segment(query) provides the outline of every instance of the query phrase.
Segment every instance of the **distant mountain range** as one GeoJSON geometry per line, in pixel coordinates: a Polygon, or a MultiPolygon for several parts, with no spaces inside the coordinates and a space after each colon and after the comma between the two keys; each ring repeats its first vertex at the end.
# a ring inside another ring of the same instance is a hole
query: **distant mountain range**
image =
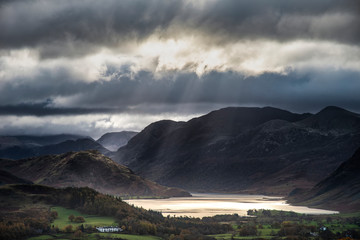
{"type": "Polygon", "coordinates": [[[0,149],[5,149],[11,147],[19,146],[24,147],[38,147],[46,145],[51,145],[60,143],[69,140],[75,140],[83,138],[91,138],[83,136],[79,135],[63,134],[60,134],[56,135],[34,136],[29,135],[9,136],[0,136],[0,149]]]}
{"type": "Polygon", "coordinates": [[[348,160],[343,163],[329,176],[316,185],[310,190],[295,189],[288,198],[289,202],[293,204],[305,205],[313,207],[322,208],[335,209],[343,211],[356,210],[360,210],[360,146],[353,156],[348,160]]]}
{"type": "Polygon", "coordinates": [[[69,186],[80,187],[91,187],[102,193],[118,195],[155,196],[171,197],[172,196],[190,196],[190,194],[180,189],[165,187],[142,178],[133,173],[130,169],[115,162],[97,151],[93,150],[89,151],[71,152],[58,155],[50,155],[19,160],[0,160],[0,168],[4,171],[0,172],[0,179],[4,178],[8,183],[23,182],[16,178],[20,177],[39,184],[57,187],[65,187],[69,186]]]}
{"type": "MultiPolygon", "coordinates": [[[[110,151],[97,142],[90,138],[79,138],[73,140],[69,139],[59,143],[46,145],[46,143],[42,143],[45,145],[33,145],[29,146],[28,144],[21,144],[1,149],[0,150],[0,158],[16,159],[20,159],[40,156],[52,154],[59,154],[74,151],[93,150],[97,150],[104,154],[108,154],[110,151]]],[[[40,136],[38,138],[42,140],[40,136]]]]}
{"type": "MultiPolygon", "coordinates": [[[[321,186],[327,186],[324,192],[336,193],[330,186],[337,187],[334,181],[319,184],[324,178],[333,176],[333,172],[344,162],[349,159],[360,145],[360,115],[337,107],[327,107],[315,114],[306,113],[300,114],[270,107],[260,108],[230,107],[218,110],[186,122],[178,122],[166,120],[152,123],[139,133],[131,132],[107,133],[96,141],[88,137],[73,135],[60,135],[40,137],[34,136],[0,136],[0,158],[18,159],[34,157],[17,161],[2,160],[0,165],[5,166],[4,182],[19,181],[23,178],[38,183],[56,186],[90,186],[100,191],[108,193],[120,192],[136,195],[187,195],[179,189],[175,190],[164,188],[144,178],[166,186],[182,188],[189,191],[259,193],[285,196],[291,192],[294,197],[298,191],[307,195],[309,204],[322,206],[321,199],[327,199],[323,194],[318,195],[321,186]],[[93,149],[126,166],[145,179],[137,177],[132,171],[120,165],[111,162],[109,158],[94,152],[83,152],[79,155],[71,151],[82,151],[93,149]],[[113,149],[121,146],[116,152],[112,152],[103,146],[113,149]],[[76,159],[76,168],[68,167],[73,165],[72,159],[76,159]],[[43,156],[50,154],[62,154],[54,156],[43,156]],[[133,181],[125,181],[130,176],[133,181]],[[315,201],[309,199],[320,199],[315,201]]],[[[296,201],[306,201],[297,197],[296,201]]],[[[329,198],[334,198],[328,193],[329,198]]],[[[343,181],[345,185],[350,183],[343,181]]]]}
{"type": "Polygon", "coordinates": [[[269,107],[259,108],[232,107],[218,110],[186,122],[162,121],[152,123],[130,140],[127,145],[120,148],[116,153],[111,155],[112,159],[131,168],[139,175],[164,185],[179,187],[192,191],[235,192],[243,192],[286,195],[294,189],[299,187],[309,189],[332,172],[344,161],[349,158],[360,145],[360,115],[337,107],[327,107],[316,114],[298,114],[283,110],[269,107]]]}
{"type": "Polygon", "coordinates": [[[65,134],[42,136],[0,136],[0,158],[16,159],[20,159],[45,155],[52,154],[59,154],[74,151],[97,150],[103,154],[110,155],[110,151],[115,151],[119,149],[119,147],[126,145],[129,139],[130,139],[138,133],[136,132],[125,131],[121,132],[110,132],[103,135],[96,141],[90,137],[78,135],[65,134]]]}
{"type": "Polygon", "coordinates": [[[107,133],[100,137],[97,141],[97,143],[101,144],[104,147],[110,150],[111,151],[116,151],[121,147],[127,144],[130,139],[135,136],[138,132],[128,131],[123,131],[121,132],[113,132],[107,133]]]}

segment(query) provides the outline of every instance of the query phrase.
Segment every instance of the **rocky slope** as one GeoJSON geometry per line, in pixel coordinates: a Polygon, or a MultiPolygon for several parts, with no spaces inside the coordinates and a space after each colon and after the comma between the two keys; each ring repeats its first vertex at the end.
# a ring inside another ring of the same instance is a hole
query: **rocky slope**
{"type": "Polygon", "coordinates": [[[128,144],[117,151],[111,158],[129,167],[142,176],[164,185],[180,187],[193,191],[255,192],[260,193],[286,195],[296,187],[310,188],[337,168],[340,164],[351,156],[360,143],[360,115],[335,107],[328,107],[316,114],[297,114],[274,108],[265,108],[225,108],[191,120],[187,122],[162,121],[151,124],[130,140],[128,144]]]}
{"type": "Polygon", "coordinates": [[[107,133],[100,137],[97,141],[100,144],[111,151],[116,151],[121,147],[127,144],[129,140],[137,134],[137,132],[129,131],[124,131],[120,132],[113,132],[107,133]]]}
{"type": "Polygon", "coordinates": [[[133,173],[130,169],[115,162],[109,158],[101,154],[97,151],[83,151],[79,152],[73,152],[57,155],[50,155],[14,161],[4,160],[0,162],[1,168],[15,175],[29,180],[37,184],[41,184],[56,187],[64,187],[68,186],[81,187],[89,187],[106,194],[122,195],[161,196],[165,197],[176,196],[189,196],[189,193],[179,189],[166,187],[160,185],[142,178],[133,173]]]}
{"type": "Polygon", "coordinates": [[[354,155],[348,160],[341,164],[331,175],[320,182],[310,190],[306,191],[299,189],[293,191],[288,198],[290,203],[304,205],[314,207],[332,209],[344,211],[360,210],[360,204],[360,148],[358,148],[354,155]]]}

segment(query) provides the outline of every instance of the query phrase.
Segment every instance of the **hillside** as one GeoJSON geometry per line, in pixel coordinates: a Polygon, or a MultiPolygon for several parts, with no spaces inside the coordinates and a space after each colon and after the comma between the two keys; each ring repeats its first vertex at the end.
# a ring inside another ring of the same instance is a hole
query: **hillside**
{"type": "MultiPolygon", "coordinates": [[[[81,138],[74,140],[67,140],[59,143],[40,146],[28,145],[17,145],[3,149],[0,149],[0,158],[16,159],[20,159],[52,154],[59,154],[68,152],[73,151],[96,150],[100,151],[103,154],[108,154],[109,150],[105,148],[100,144],[90,138],[81,138]]],[[[42,139],[44,145],[46,140],[42,139]]]]}
{"type": "Polygon", "coordinates": [[[337,168],[340,164],[351,156],[360,143],[360,119],[358,115],[339,108],[331,107],[326,108],[314,115],[310,114],[297,114],[274,108],[240,108],[221,109],[187,122],[162,121],[151,124],[130,140],[128,144],[117,151],[112,158],[129,167],[142,176],[164,185],[180,187],[192,191],[237,192],[245,192],[286,195],[295,188],[300,187],[310,188],[337,168]],[[333,121],[326,121],[326,119],[336,119],[333,121]]]}
{"type": "Polygon", "coordinates": [[[181,218],[165,217],[159,212],[138,208],[128,204],[117,197],[102,194],[90,188],[78,188],[68,187],[59,189],[47,186],[34,184],[1,185],[0,188],[0,239],[28,239],[32,236],[36,239],[130,239],[170,239],[170,235],[176,236],[180,239],[205,239],[212,240],[216,238],[206,237],[210,234],[223,234],[233,230],[230,224],[219,223],[215,220],[203,221],[198,218],[181,218]],[[109,233],[105,234],[98,233],[95,227],[111,225],[121,226],[124,234],[109,233]],[[67,218],[72,214],[83,217],[83,221],[71,221],[67,218]],[[81,228],[81,237],[76,236],[77,227],[81,228]]]}
{"type": "Polygon", "coordinates": [[[351,158],[340,165],[331,175],[320,182],[309,191],[295,190],[289,197],[289,202],[294,204],[305,205],[313,207],[335,209],[344,211],[360,210],[360,204],[360,149],[359,147],[351,158]]]}
{"type": "Polygon", "coordinates": [[[90,187],[103,193],[118,195],[157,196],[169,197],[172,196],[189,196],[189,193],[179,189],[165,187],[144,179],[136,175],[128,168],[116,163],[109,158],[101,154],[97,151],[83,151],[81,152],[73,152],[57,155],[50,155],[14,161],[4,161],[1,165],[3,169],[15,175],[29,180],[37,184],[41,184],[56,187],[66,187],[70,186],[77,187],[90,187]]]}
{"type": "Polygon", "coordinates": [[[127,144],[129,140],[137,134],[137,132],[129,131],[124,131],[120,132],[113,132],[107,133],[100,137],[97,141],[100,144],[111,151],[116,151],[121,147],[127,144]]]}
{"type": "Polygon", "coordinates": [[[0,185],[13,184],[30,184],[33,182],[17,177],[14,175],[6,171],[0,170],[0,185]]]}

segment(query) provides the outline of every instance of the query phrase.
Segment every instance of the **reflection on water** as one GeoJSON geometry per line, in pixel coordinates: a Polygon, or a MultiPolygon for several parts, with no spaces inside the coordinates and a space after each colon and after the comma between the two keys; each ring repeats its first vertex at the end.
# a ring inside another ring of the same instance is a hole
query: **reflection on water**
{"type": "Polygon", "coordinates": [[[164,216],[168,215],[197,217],[212,216],[219,214],[232,214],[236,213],[240,215],[247,215],[247,210],[252,209],[269,209],[289,211],[293,211],[298,213],[313,214],[328,214],[339,213],[336,211],[331,211],[300,206],[292,206],[286,203],[282,198],[259,195],[227,194],[198,194],[192,193],[193,197],[161,199],[138,199],[124,200],[127,202],[136,206],[154,210],[162,212],[164,216]]]}

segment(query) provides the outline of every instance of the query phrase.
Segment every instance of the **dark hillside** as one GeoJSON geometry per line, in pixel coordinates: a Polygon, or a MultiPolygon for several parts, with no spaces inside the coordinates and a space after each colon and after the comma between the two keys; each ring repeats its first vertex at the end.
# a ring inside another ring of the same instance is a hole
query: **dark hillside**
{"type": "Polygon", "coordinates": [[[142,176],[168,186],[174,186],[184,188],[191,191],[218,191],[233,192],[244,191],[248,192],[286,195],[295,188],[300,187],[310,188],[337,168],[340,164],[351,156],[360,143],[360,119],[357,114],[338,108],[328,107],[316,114],[297,114],[274,108],[225,108],[191,120],[187,122],[162,121],[151,124],[133,138],[113,156],[116,161],[126,165],[142,176]]]}
{"type": "Polygon", "coordinates": [[[344,211],[356,211],[360,210],[360,148],[358,148],[354,155],[348,160],[341,164],[331,175],[320,182],[309,191],[304,191],[298,190],[289,196],[289,201],[293,203],[315,207],[329,208],[344,211]]]}
{"type": "Polygon", "coordinates": [[[6,161],[2,164],[2,168],[17,176],[20,176],[34,182],[34,183],[57,187],[66,187],[70,186],[77,187],[90,187],[104,193],[117,195],[158,196],[168,197],[173,196],[189,196],[189,193],[179,189],[165,187],[137,176],[128,168],[117,163],[96,151],[84,151],[80,152],[73,152],[57,155],[50,155],[14,161],[6,161]]]}

